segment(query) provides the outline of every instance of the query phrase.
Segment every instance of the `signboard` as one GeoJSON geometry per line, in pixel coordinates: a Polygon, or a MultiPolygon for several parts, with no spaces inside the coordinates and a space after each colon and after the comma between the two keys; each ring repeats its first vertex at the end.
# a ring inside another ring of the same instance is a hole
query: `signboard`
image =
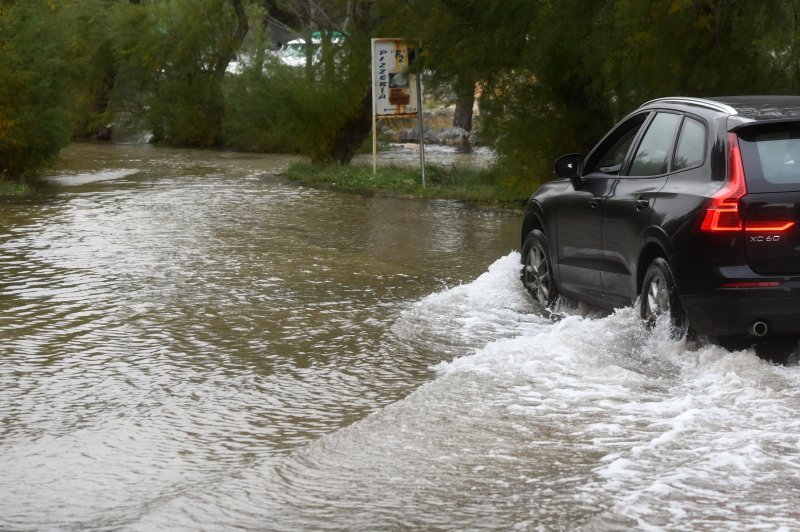
{"type": "Polygon", "coordinates": [[[421,178],[423,187],[425,186],[425,160],[422,89],[420,77],[410,72],[410,52],[419,50],[418,43],[410,44],[406,39],[386,38],[373,38],[371,43],[372,47],[372,86],[373,106],[372,129],[373,161],[373,175],[377,175],[377,118],[398,118],[417,117],[419,124],[421,178]]]}
{"type": "Polygon", "coordinates": [[[374,114],[376,118],[389,117],[416,117],[419,111],[418,106],[416,75],[409,73],[409,51],[414,49],[415,45],[403,39],[381,38],[372,40],[372,69],[374,114]]]}

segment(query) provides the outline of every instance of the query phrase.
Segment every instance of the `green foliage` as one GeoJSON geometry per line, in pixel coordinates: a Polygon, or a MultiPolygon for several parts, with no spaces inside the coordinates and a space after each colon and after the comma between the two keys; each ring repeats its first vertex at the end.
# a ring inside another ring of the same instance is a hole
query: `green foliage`
{"type": "MultiPolygon", "coordinates": [[[[297,151],[308,155],[315,160],[323,160],[332,149],[333,134],[349,116],[353,114],[363,95],[353,90],[352,83],[346,72],[319,78],[315,75],[313,81],[309,84],[305,69],[283,65],[275,61],[269,61],[265,69],[255,67],[247,69],[239,76],[228,79],[227,107],[225,134],[228,145],[239,149],[258,150],[282,150],[297,151]]],[[[340,61],[344,62],[346,58],[341,56],[340,61]]]]}
{"type": "Polygon", "coordinates": [[[35,170],[57,154],[61,147],[68,142],[67,95],[69,77],[64,57],[65,39],[59,10],[44,0],[26,0],[0,3],[0,27],[2,31],[0,38],[0,83],[0,178],[18,178],[35,170]]]}
{"type": "Polygon", "coordinates": [[[114,106],[117,111],[135,119],[153,133],[155,141],[173,145],[203,147],[221,145],[224,110],[224,81],[226,68],[244,37],[243,22],[230,0],[209,0],[201,3],[188,0],[167,0],[160,2],[125,6],[116,13],[115,47],[119,61],[114,106]]]}
{"type": "Polygon", "coordinates": [[[650,2],[623,0],[606,7],[603,19],[604,40],[616,35],[613,47],[608,47],[604,75],[617,98],[618,115],[630,110],[641,101],[672,94],[693,95],[760,94],[797,90],[797,86],[782,61],[776,59],[782,54],[781,49],[797,38],[797,29],[786,24],[786,19],[795,15],[787,11],[794,4],[778,1],[740,2],[729,0],[662,0],[650,2]]]}
{"type": "MultiPolygon", "coordinates": [[[[153,134],[154,141],[183,146],[226,146],[244,150],[300,152],[315,161],[347,161],[370,133],[369,38],[376,36],[404,36],[421,39],[425,50],[420,65],[433,86],[468,95],[474,85],[480,89],[481,138],[497,150],[500,161],[488,181],[517,198],[528,194],[540,181],[550,178],[554,158],[571,151],[586,152],[612,124],[646,100],[667,95],[706,95],[798,92],[800,81],[800,0],[502,0],[210,0],[199,2],[192,0],[0,0],[0,173],[19,177],[54,156],[69,136],[95,138],[104,124],[129,122],[153,134]],[[286,66],[272,56],[264,17],[278,20],[306,38],[319,34],[323,40],[308,46],[306,66],[286,66]],[[233,75],[225,69],[236,55],[243,69],[233,75]]],[[[452,177],[438,168],[431,173],[448,186],[452,177]]]]}
{"type": "Polygon", "coordinates": [[[476,78],[481,88],[482,138],[499,152],[499,167],[509,188],[532,191],[538,183],[551,177],[552,161],[560,154],[577,151],[586,153],[611,125],[646,100],[667,95],[707,96],[734,94],[797,92],[800,73],[798,54],[800,3],[795,0],[752,2],[729,0],[555,0],[500,2],[421,0],[410,2],[410,10],[422,14],[427,67],[454,81],[466,73],[476,78]]]}
{"type": "Polygon", "coordinates": [[[25,179],[4,179],[0,178],[0,197],[5,196],[27,196],[33,193],[33,189],[25,179]]]}
{"type": "Polygon", "coordinates": [[[251,63],[240,76],[232,76],[227,81],[227,108],[225,124],[225,137],[229,146],[244,149],[272,149],[296,151],[307,155],[314,161],[349,161],[370,130],[370,110],[369,33],[355,25],[343,41],[333,42],[331,32],[321,32],[321,42],[314,47],[312,61],[303,66],[286,66],[275,58],[251,63]]]}
{"type": "Polygon", "coordinates": [[[227,79],[226,106],[226,117],[224,123],[224,135],[227,146],[246,151],[261,151],[265,152],[298,151],[298,145],[293,134],[294,125],[288,105],[297,97],[293,88],[305,85],[290,68],[277,64],[270,64],[270,75],[265,75],[261,68],[249,67],[240,75],[227,79]]]}
{"type": "Polygon", "coordinates": [[[604,0],[566,0],[559,2],[537,2],[528,9],[528,26],[522,36],[525,46],[516,57],[516,65],[488,79],[481,103],[484,111],[484,134],[495,142],[508,178],[507,186],[534,188],[539,180],[550,178],[553,158],[564,152],[588,150],[612,122],[609,94],[600,68],[606,44],[597,36],[598,18],[592,18],[591,13],[599,17],[611,2],[604,0]]]}
{"type": "Polygon", "coordinates": [[[116,78],[116,61],[112,39],[111,11],[104,0],[81,0],[63,3],[62,22],[67,28],[68,35],[66,52],[69,63],[71,98],[69,109],[70,127],[73,138],[97,138],[110,120],[108,109],[109,98],[116,78]]]}

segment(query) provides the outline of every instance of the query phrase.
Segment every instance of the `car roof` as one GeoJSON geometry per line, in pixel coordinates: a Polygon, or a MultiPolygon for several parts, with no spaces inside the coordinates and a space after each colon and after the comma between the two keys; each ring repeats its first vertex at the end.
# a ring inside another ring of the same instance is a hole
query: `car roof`
{"type": "Polygon", "coordinates": [[[800,96],[790,95],[750,95],[748,96],[727,96],[704,98],[682,97],[670,97],[653,100],[645,103],[640,107],[664,105],[687,108],[701,108],[737,116],[745,121],[752,121],[777,120],[791,118],[800,118],[800,96]]]}
{"type": "Polygon", "coordinates": [[[785,118],[793,118],[800,117],[800,96],[783,95],[785,96],[734,96],[713,98],[712,100],[729,106],[735,109],[738,115],[755,120],[769,120],[785,118]]]}

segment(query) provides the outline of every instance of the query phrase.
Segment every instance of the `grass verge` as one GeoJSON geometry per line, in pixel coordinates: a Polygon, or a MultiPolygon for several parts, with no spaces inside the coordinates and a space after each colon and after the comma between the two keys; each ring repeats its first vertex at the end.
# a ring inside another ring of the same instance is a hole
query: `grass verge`
{"type": "Polygon", "coordinates": [[[32,193],[33,189],[25,180],[9,180],[0,178],[0,196],[24,196],[32,193]]]}
{"type": "Polygon", "coordinates": [[[292,163],[284,174],[288,179],[310,186],[353,193],[423,199],[453,199],[486,206],[521,209],[526,199],[517,192],[502,185],[502,181],[490,170],[480,170],[432,164],[426,165],[426,187],[421,186],[420,170],[395,166],[378,167],[377,175],[373,175],[371,165],[356,165],[292,163]]]}

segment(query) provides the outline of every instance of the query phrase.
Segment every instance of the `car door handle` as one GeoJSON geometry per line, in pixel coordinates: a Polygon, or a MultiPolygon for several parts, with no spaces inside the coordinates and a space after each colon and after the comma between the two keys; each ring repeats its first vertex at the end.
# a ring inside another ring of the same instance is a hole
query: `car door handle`
{"type": "Polygon", "coordinates": [[[649,200],[645,199],[639,199],[634,202],[636,210],[640,211],[645,208],[649,207],[649,200]]]}
{"type": "Polygon", "coordinates": [[[599,206],[603,199],[602,197],[595,196],[589,202],[592,208],[595,208],[599,206]]]}

